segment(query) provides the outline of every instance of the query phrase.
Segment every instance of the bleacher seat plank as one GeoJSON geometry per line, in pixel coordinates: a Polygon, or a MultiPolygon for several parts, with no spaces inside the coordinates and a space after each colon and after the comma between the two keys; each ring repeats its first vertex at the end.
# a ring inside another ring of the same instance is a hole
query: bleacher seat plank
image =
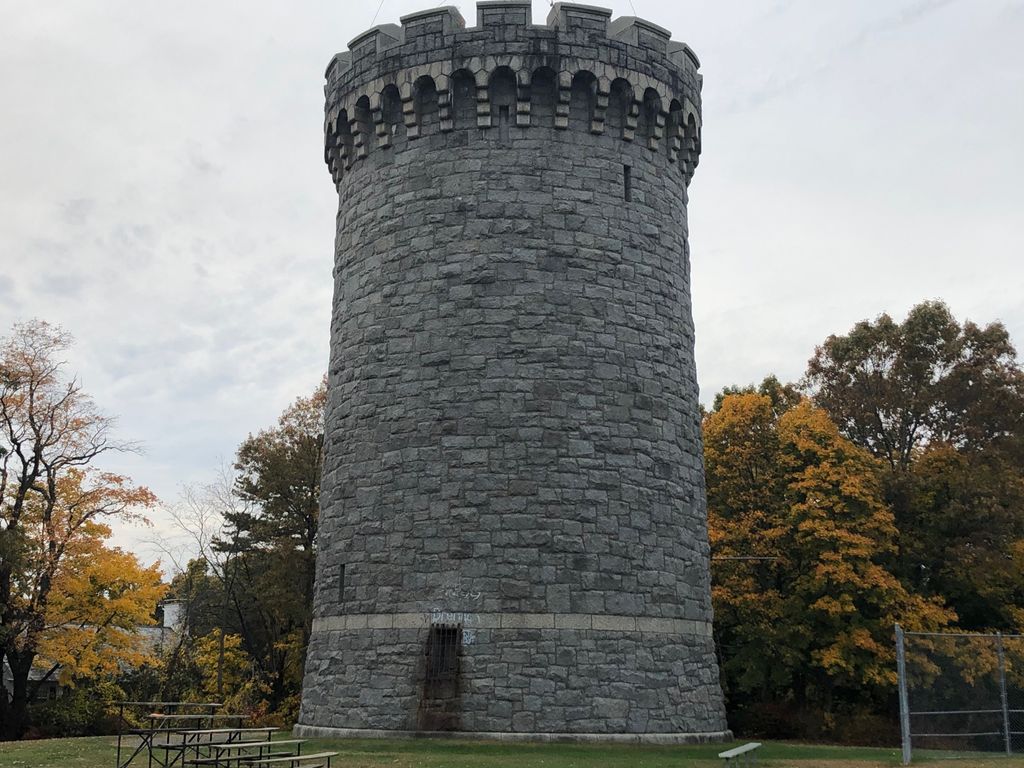
{"type": "Polygon", "coordinates": [[[190,742],[153,745],[157,748],[171,750],[201,748],[206,749],[211,748],[219,750],[231,750],[243,748],[263,747],[282,744],[302,744],[306,740],[268,740],[259,740],[216,741],[206,742],[190,742]]]}
{"type": "Polygon", "coordinates": [[[208,745],[219,751],[230,751],[244,748],[265,747],[278,747],[284,745],[294,745],[306,743],[306,739],[281,739],[283,740],[255,741],[246,741],[215,743],[208,745]]]}
{"type": "Polygon", "coordinates": [[[184,729],[175,731],[176,733],[186,735],[203,735],[224,734],[228,733],[232,734],[253,733],[270,733],[282,730],[278,727],[241,727],[239,728],[190,729],[184,729]]]}
{"type": "Polygon", "coordinates": [[[153,712],[145,716],[152,720],[242,720],[247,719],[248,715],[234,714],[189,714],[161,713],[153,712]]]}
{"type": "Polygon", "coordinates": [[[288,763],[293,764],[311,760],[322,760],[337,756],[338,752],[323,752],[321,753],[313,753],[306,755],[296,755],[284,757],[262,758],[255,758],[243,760],[248,765],[272,765],[288,763]]]}
{"type": "MultiPolygon", "coordinates": [[[[238,754],[236,755],[218,755],[217,757],[197,758],[189,759],[185,761],[187,765],[219,765],[240,764],[244,763],[248,765],[253,760],[258,757],[244,754],[238,754]]],[[[288,752],[272,752],[263,756],[267,758],[278,757],[302,757],[298,755],[288,752]]]]}

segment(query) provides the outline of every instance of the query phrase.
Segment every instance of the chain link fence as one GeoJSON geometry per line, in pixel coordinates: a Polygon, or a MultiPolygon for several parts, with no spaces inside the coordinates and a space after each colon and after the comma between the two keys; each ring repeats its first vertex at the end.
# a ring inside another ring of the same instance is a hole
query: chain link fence
{"type": "Polygon", "coordinates": [[[1024,635],[926,633],[906,632],[896,625],[903,765],[910,764],[914,750],[942,750],[958,752],[996,752],[1009,754],[1024,754],[1024,635]]]}

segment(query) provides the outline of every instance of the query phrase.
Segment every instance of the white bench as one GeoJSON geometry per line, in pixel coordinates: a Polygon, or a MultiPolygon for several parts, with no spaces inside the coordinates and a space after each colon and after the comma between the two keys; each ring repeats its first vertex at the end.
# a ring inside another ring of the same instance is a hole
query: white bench
{"type": "Polygon", "coordinates": [[[718,754],[718,757],[724,759],[726,765],[731,765],[735,764],[736,766],[753,765],[757,763],[757,756],[753,753],[762,746],[761,743],[752,742],[723,752],[718,754]],[[735,758],[736,762],[732,763],[735,758]]]}

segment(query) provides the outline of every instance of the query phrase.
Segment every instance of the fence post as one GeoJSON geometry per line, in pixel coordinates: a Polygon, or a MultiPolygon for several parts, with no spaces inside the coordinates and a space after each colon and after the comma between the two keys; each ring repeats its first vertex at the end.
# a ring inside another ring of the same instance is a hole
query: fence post
{"type": "Polygon", "coordinates": [[[909,704],[904,645],[904,632],[901,626],[897,623],[895,627],[897,667],[898,673],[898,682],[902,752],[902,765],[910,765],[912,755],[909,704]]]}
{"type": "Polygon", "coordinates": [[[1004,645],[1002,633],[997,631],[997,648],[999,671],[1000,693],[1005,743],[1005,750],[1007,755],[1012,755],[1011,729],[1008,704],[1006,673],[1006,666],[1004,645]]]}

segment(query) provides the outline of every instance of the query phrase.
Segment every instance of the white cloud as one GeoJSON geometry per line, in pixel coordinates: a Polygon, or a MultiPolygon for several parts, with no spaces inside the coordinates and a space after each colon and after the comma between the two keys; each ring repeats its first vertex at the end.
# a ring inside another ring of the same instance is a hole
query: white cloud
{"type": "MultiPolygon", "coordinates": [[[[72,362],[104,409],[120,415],[122,436],[146,443],[147,455],[114,462],[171,501],[182,482],[206,481],[249,432],[271,423],[291,398],[313,389],[326,365],[335,197],[321,160],[322,78],[327,60],[369,25],[377,4],[316,3],[177,4],[120,0],[29,4],[8,2],[0,37],[0,98],[6,110],[0,133],[0,329],[31,315],[62,323],[79,339],[72,362]]],[[[705,78],[704,154],[691,191],[691,233],[700,379],[706,401],[723,385],[757,380],[769,372],[795,379],[820,340],[882,310],[899,314],[922,299],[944,297],[961,317],[1005,320],[1018,344],[1024,345],[1021,244],[1024,239],[1024,98],[1024,13],[1010,0],[900,0],[892,3],[727,0],[719,3],[634,1],[637,13],[671,29],[701,56],[705,78]]],[[[378,24],[430,4],[387,1],[378,24]]],[[[628,0],[610,3],[618,15],[633,15],[628,0]]],[[[458,3],[470,24],[475,21],[474,4],[458,3]]],[[[128,533],[128,543],[150,534],[128,533]]],[[[537,2],[537,21],[548,11],[537,2]]]]}

